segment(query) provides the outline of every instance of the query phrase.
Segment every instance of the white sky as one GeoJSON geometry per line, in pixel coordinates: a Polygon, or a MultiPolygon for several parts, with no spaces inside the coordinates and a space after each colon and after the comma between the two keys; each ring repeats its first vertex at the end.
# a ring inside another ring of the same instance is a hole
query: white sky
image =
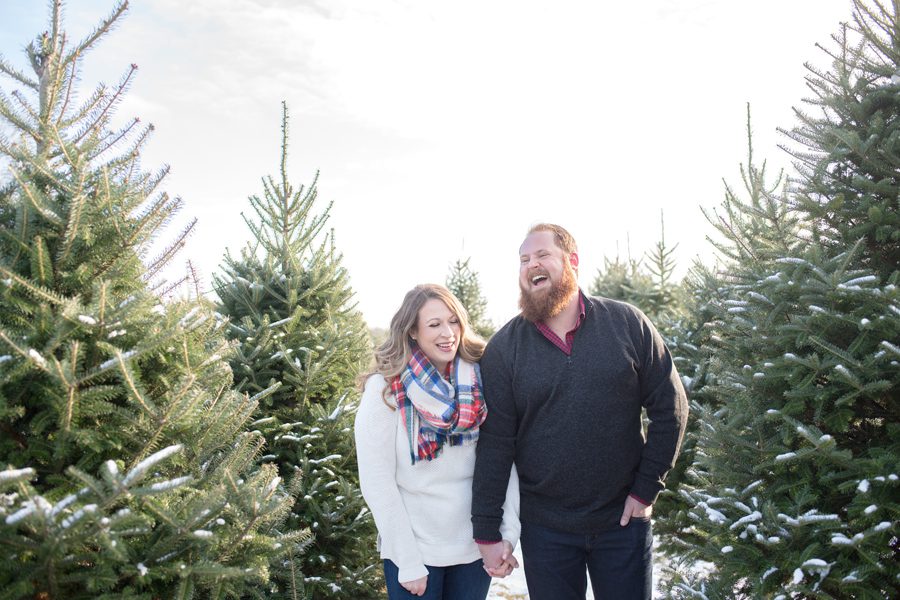
{"type": "MultiPolygon", "coordinates": [[[[138,116],[158,128],[142,160],[148,170],[168,163],[173,168],[166,189],[187,202],[179,223],[198,216],[199,225],[180,261],[191,259],[201,268],[208,289],[226,246],[237,252],[249,235],[240,216],[249,195],[261,193],[260,177],[278,172],[280,101],[287,100],[292,117],[289,171],[294,184],[308,183],[319,168],[319,202],[334,201],[331,221],[362,310],[371,326],[386,326],[404,293],[417,282],[444,282],[451,262],[471,255],[496,325],[517,313],[517,249],[529,224],[540,221],[560,222],[576,236],[581,254],[580,283],[587,288],[606,255],[641,255],[658,241],[660,209],[665,211],[667,243],[676,244],[682,270],[695,256],[708,254],[707,225],[698,207],[718,205],[723,193],[722,179],[738,184],[738,164],[746,159],[745,104],[752,103],[755,156],[779,167],[789,164],[774,128],[792,126],[792,110],[806,94],[803,62],[826,63],[815,42],[825,43],[851,13],[850,0],[647,0],[634,2],[495,0],[134,0],[125,20],[84,60],[83,96],[97,79],[114,84],[132,61],[140,69],[118,117],[138,116]]],[[[47,27],[46,1],[0,0],[0,54],[25,70],[24,45],[47,27]]],[[[113,7],[108,0],[71,0],[65,5],[66,29],[79,40],[113,7]]]]}

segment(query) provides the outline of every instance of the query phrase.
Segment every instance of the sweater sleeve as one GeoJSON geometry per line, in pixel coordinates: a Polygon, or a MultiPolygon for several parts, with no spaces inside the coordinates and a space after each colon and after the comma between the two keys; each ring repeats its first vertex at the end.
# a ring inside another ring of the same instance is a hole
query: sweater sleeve
{"type": "Polygon", "coordinates": [[[399,582],[412,581],[428,574],[397,484],[395,474],[397,457],[396,444],[398,412],[389,408],[382,400],[382,392],[387,382],[379,375],[374,375],[367,381],[355,420],[355,438],[361,491],[373,515],[381,540],[382,555],[389,557],[396,563],[399,570],[398,577],[399,582]]]}
{"type": "Polygon", "coordinates": [[[640,347],[642,351],[642,361],[640,375],[642,403],[649,419],[646,442],[630,493],[645,502],[653,504],[664,487],[664,480],[670,469],[674,466],[686,428],[688,409],[686,395],[670,353],[656,329],[644,315],[640,314],[640,347]]]}
{"type": "Polygon", "coordinates": [[[487,417],[480,427],[473,484],[472,509],[473,537],[477,540],[496,542],[502,540],[501,528],[511,469],[514,461],[517,426],[517,417],[512,390],[511,374],[503,359],[502,352],[498,345],[502,339],[509,339],[501,333],[494,336],[487,347],[480,363],[488,412],[487,417]]]}
{"type": "Polygon", "coordinates": [[[513,465],[510,474],[505,501],[503,507],[503,513],[500,531],[502,539],[509,541],[514,550],[517,545],[521,530],[519,504],[520,504],[518,476],[515,465],[513,465]]]}

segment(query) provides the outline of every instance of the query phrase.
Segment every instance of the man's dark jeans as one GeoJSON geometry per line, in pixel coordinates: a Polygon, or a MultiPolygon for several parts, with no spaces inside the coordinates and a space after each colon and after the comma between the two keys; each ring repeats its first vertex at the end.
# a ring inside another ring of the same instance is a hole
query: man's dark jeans
{"type": "Polygon", "coordinates": [[[414,596],[398,583],[398,568],[391,560],[383,560],[386,584],[389,600],[485,600],[491,582],[491,578],[484,569],[482,560],[478,559],[472,563],[441,567],[426,566],[428,573],[428,578],[425,596],[414,596]]]}
{"type": "Polygon", "coordinates": [[[591,535],[562,532],[523,522],[520,540],[524,559],[524,567],[530,600],[584,600],[587,583],[586,570],[590,575],[595,600],[650,600],[652,590],[652,564],[651,560],[652,532],[650,521],[632,518],[628,525],[591,535]]]}

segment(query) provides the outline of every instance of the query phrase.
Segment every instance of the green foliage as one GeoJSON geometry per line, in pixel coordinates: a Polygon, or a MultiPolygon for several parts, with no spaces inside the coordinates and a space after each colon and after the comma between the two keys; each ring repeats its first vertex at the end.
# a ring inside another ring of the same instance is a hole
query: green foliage
{"type": "Polygon", "coordinates": [[[698,407],[715,405],[717,398],[711,391],[716,374],[710,371],[710,347],[712,331],[706,324],[713,320],[715,302],[723,300],[722,291],[714,269],[697,261],[681,284],[685,300],[682,306],[683,316],[675,321],[663,320],[659,325],[665,332],[665,339],[689,399],[691,408],[688,417],[688,422],[680,453],[674,467],[666,477],[666,487],[660,495],[655,506],[654,532],[659,548],[670,557],[679,557],[683,548],[683,530],[691,525],[687,512],[694,506],[680,491],[683,483],[692,476],[698,450],[698,407]]]}
{"type": "Polygon", "coordinates": [[[799,124],[791,136],[806,147],[792,150],[801,177],[787,192],[766,184],[764,172],[750,162],[743,174],[750,200],[740,201],[728,188],[722,210],[711,218],[724,238],[716,244],[722,263],[702,295],[704,344],[698,357],[705,371],[702,402],[695,401],[695,454],[680,488],[681,507],[668,527],[678,526],[678,541],[668,540],[685,562],[706,561],[709,571],[674,579],[673,596],[688,598],[886,598],[900,595],[897,524],[900,520],[900,409],[897,392],[900,381],[900,297],[896,239],[871,218],[872,205],[891,207],[882,218],[896,218],[900,161],[900,103],[881,101],[888,95],[900,98],[900,21],[897,9],[854,2],[854,20],[835,38],[834,65],[828,73],[811,70],[810,83],[819,96],[812,104],[825,110],[815,120],[798,111],[799,124]],[[868,142],[861,155],[849,130],[868,142]]]}
{"type": "Polygon", "coordinates": [[[268,590],[268,597],[357,598],[375,597],[380,582],[374,524],[359,490],[351,425],[355,407],[348,400],[369,350],[368,329],[352,302],[352,290],[331,236],[318,243],[331,206],[318,215],[313,212],[317,192],[315,178],[309,187],[293,188],[286,174],[288,118],[284,107],[281,180],[263,179],[263,196],[249,198],[256,219],[244,217],[255,238],[236,259],[226,254],[222,275],[214,278],[222,315],[229,317],[229,336],[240,344],[231,361],[238,388],[254,394],[270,388],[256,413],[255,427],[266,437],[268,453],[260,459],[263,464],[275,465],[297,488],[300,498],[284,527],[288,532],[310,527],[315,537],[300,567],[303,575],[279,580],[268,590]]]}
{"type": "Polygon", "coordinates": [[[643,266],[642,261],[629,256],[624,260],[617,254],[614,260],[604,257],[604,265],[602,269],[598,269],[589,289],[590,294],[624,301],[636,306],[648,296],[653,287],[652,277],[643,266]]]}
{"type": "Polygon", "coordinates": [[[457,260],[452,266],[446,281],[447,288],[458,298],[467,311],[470,324],[475,332],[485,339],[489,339],[495,331],[495,327],[486,315],[487,309],[487,300],[483,296],[479,280],[478,273],[472,270],[469,265],[471,258],[457,260]]]}
{"type": "Polygon", "coordinates": [[[614,260],[604,259],[604,267],[598,271],[589,289],[590,294],[624,301],[641,309],[657,327],[663,336],[667,338],[671,327],[675,327],[685,313],[685,290],[681,282],[675,280],[674,274],[676,266],[674,255],[677,246],[669,248],[665,241],[664,221],[661,214],[661,235],[652,252],[647,253],[642,259],[635,260],[629,256],[625,261],[617,255],[614,260]],[[645,265],[644,260],[650,263],[645,265]]]}
{"type": "Polygon", "coordinates": [[[898,298],[895,284],[880,284],[870,271],[853,268],[854,249],[829,259],[817,248],[774,260],[767,269],[735,269],[731,272],[756,280],[751,284],[731,283],[725,300],[710,304],[719,313],[708,324],[710,331],[710,380],[705,393],[716,401],[695,404],[697,448],[689,476],[680,489],[685,508],[677,517],[686,524],[680,535],[684,557],[715,562],[716,569],[707,584],[723,598],[747,595],[754,597],[785,591],[809,597],[835,597],[852,590],[861,597],[891,596],[897,592],[893,529],[900,507],[897,501],[897,405],[889,401],[898,381],[897,361],[889,341],[900,335],[899,320],[889,318],[898,298]]]}
{"type": "Polygon", "coordinates": [[[7,466],[0,474],[0,597],[105,598],[244,597],[302,549],[306,533],[277,534],[294,500],[279,483],[275,468],[254,467],[264,441],[261,435],[244,431],[257,402],[231,390],[231,372],[223,357],[232,351],[209,307],[198,302],[164,305],[148,283],[179,247],[186,231],[146,267],[142,260],[151,242],[181,204],[158,190],[166,170],[153,174],[140,170],[139,156],[150,130],[133,121],[120,130],[111,129],[111,117],[134,72],[134,66],[115,89],[102,86],[77,107],[78,61],[126,10],[123,2],[82,42],[70,48],[60,24],[61,2],[53,2],[49,30],[26,49],[35,75],[25,75],[0,59],[0,71],[21,87],[0,96],[0,114],[14,134],[0,143],[0,152],[9,163],[13,178],[0,191],[0,465],[7,466]]]}
{"type": "Polygon", "coordinates": [[[837,253],[863,239],[858,261],[887,280],[900,264],[900,173],[897,166],[900,149],[900,93],[900,46],[898,42],[898,1],[868,3],[855,0],[852,21],[833,36],[836,48],[819,47],[832,59],[831,69],[825,72],[808,65],[807,82],[815,97],[806,101],[809,110],[795,110],[799,124],[786,133],[796,145],[787,148],[794,158],[798,174],[797,193],[793,199],[798,208],[815,220],[814,236],[837,253]]]}

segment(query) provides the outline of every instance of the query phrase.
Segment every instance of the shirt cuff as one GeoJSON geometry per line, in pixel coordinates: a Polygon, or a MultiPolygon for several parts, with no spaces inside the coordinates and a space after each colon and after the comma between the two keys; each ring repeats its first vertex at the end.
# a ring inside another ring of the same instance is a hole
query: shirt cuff
{"type": "Polygon", "coordinates": [[[400,568],[398,566],[398,581],[399,583],[414,581],[429,574],[426,565],[419,563],[421,564],[400,568]]]}
{"type": "Polygon", "coordinates": [[[642,498],[632,493],[628,495],[630,496],[629,497],[637,501],[645,506],[649,506],[653,503],[648,502],[642,498]]]}

